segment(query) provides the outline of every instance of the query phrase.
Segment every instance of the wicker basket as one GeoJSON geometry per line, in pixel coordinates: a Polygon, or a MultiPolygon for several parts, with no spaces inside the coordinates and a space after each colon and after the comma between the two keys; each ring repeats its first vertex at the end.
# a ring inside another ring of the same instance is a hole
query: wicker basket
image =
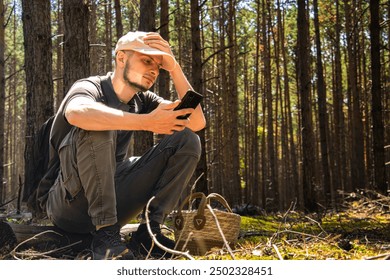
{"type": "Polygon", "coordinates": [[[174,217],[174,232],[178,250],[188,250],[191,254],[198,255],[203,255],[211,249],[215,247],[221,248],[225,245],[223,238],[213,215],[207,206],[210,205],[210,200],[216,200],[225,207],[227,211],[223,211],[216,209],[212,209],[217,219],[223,234],[226,240],[229,245],[236,243],[239,235],[241,218],[239,215],[233,213],[227,202],[221,195],[214,193],[211,194],[206,197],[203,193],[194,193],[187,197],[182,203],[174,217]],[[183,210],[183,208],[188,202],[189,206],[194,199],[201,199],[198,210],[183,210]]]}

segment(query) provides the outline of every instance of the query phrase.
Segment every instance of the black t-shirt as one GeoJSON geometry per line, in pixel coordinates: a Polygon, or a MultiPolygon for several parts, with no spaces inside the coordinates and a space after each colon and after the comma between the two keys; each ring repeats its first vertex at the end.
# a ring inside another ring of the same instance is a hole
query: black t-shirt
{"type": "MultiPolygon", "coordinates": [[[[109,107],[132,113],[143,114],[153,111],[163,99],[152,92],[148,91],[144,92],[140,92],[133,97],[127,104],[122,103],[118,98],[113,89],[111,78],[112,73],[109,73],[105,76],[95,76],[77,81],[70,89],[62,102],[55,117],[51,131],[50,137],[51,157],[57,154],[61,143],[65,136],[68,134],[72,127],[65,118],[65,111],[66,107],[73,98],[80,96],[87,97],[97,102],[101,102],[109,107]]],[[[126,155],[133,131],[125,131],[121,130],[117,132],[116,158],[117,162],[125,159],[126,155]]]]}

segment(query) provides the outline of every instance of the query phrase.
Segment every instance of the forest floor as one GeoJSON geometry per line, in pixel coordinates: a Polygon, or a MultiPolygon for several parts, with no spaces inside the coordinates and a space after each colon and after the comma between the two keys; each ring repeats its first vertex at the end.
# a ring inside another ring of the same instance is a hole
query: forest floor
{"type": "MultiPolygon", "coordinates": [[[[231,250],[217,249],[212,250],[203,256],[191,256],[196,259],[203,260],[226,260],[230,259],[243,260],[350,260],[373,259],[390,259],[390,197],[371,192],[350,194],[345,200],[339,212],[330,212],[321,215],[300,213],[293,210],[277,214],[265,214],[257,216],[242,216],[240,234],[237,244],[231,250]]],[[[54,255],[38,253],[34,257],[33,248],[29,248],[28,259],[36,259],[61,258],[58,254],[62,251],[54,250],[54,255]]],[[[16,259],[15,254],[3,250],[3,254],[0,253],[0,259],[16,259]]],[[[23,254],[18,253],[18,259],[22,258],[23,254]]]]}
{"type": "MultiPolygon", "coordinates": [[[[326,213],[322,216],[315,214],[309,215],[292,211],[276,215],[267,215],[255,217],[242,217],[241,237],[234,251],[235,259],[247,259],[272,260],[276,259],[293,260],[347,260],[370,259],[390,259],[390,197],[380,195],[376,193],[353,193],[346,198],[342,206],[343,211],[326,213]]],[[[219,259],[230,258],[230,255],[214,253],[201,258],[203,259],[219,259]]]]}

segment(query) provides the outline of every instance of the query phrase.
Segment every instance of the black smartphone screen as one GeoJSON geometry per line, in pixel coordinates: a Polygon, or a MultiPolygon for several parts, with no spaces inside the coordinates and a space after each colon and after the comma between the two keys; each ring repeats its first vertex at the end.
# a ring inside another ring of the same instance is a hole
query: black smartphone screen
{"type": "MultiPolygon", "coordinates": [[[[203,97],[202,95],[194,91],[190,90],[188,91],[187,91],[185,95],[182,99],[180,103],[174,110],[178,110],[187,108],[191,108],[195,109],[199,104],[201,101],[203,97]]],[[[184,119],[188,118],[190,114],[187,114],[182,116],[176,117],[179,119],[184,119]]]]}

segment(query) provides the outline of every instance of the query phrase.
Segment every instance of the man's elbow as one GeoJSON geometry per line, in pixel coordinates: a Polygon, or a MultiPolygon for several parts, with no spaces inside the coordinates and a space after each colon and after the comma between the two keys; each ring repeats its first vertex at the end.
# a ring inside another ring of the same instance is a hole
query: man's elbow
{"type": "Polygon", "coordinates": [[[205,128],[206,126],[206,121],[204,118],[203,120],[197,123],[192,127],[190,128],[195,132],[199,131],[205,128]]]}
{"type": "Polygon", "coordinates": [[[69,124],[74,126],[78,126],[81,117],[81,113],[79,111],[75,110],[67,110],[65,113],[65,118],[69,124]]]}

